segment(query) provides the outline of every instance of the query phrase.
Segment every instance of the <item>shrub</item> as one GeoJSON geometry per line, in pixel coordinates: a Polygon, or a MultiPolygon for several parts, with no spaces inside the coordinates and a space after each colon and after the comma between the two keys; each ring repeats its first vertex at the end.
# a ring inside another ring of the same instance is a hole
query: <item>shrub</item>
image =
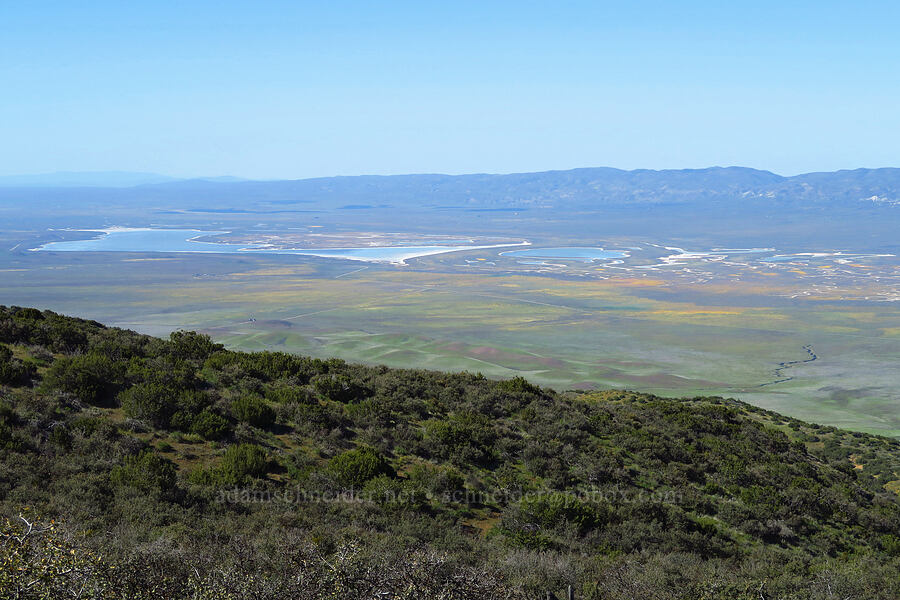
{"type": "Polygon", "coordinates": [[[14,449],[18,445],[14,440],[14,434],[13,425],[15,418],[15,414],[12,407],[7,402],[0,400],[0,448],[14,449]]]}
{"type": "Polygon", "coordinates": [[[69,449],[71,445],[72,439],[71,433],[69,431],[63,424],[57,424],[51,431],[48,439],[54,445],[62,449],[69,449]]]}
{"type": "Polygon", "coordinates": [[[266,398],[280,404],[312,404],[318,401],[310,388],[303,386],[283,386],[270,389],[266,393],[266,398]]]}
{"type": "Polygon", "coordinates": [[[214,353],[223,349],[223,346],[212,342],[209,336],[190,331],[175,331],[170,334],[170,345],[171,353],[178,358],[185,359],[200,360],[204,360],[214,353]]]}
{"type": "Polygon", "coordinates": [[[4,346],[0,345],[0,384],[4,384],[15,385],[25,383],[34,375],[34,369],[18,360],[14,358],[12,352],[4,346]]]}
{"type": "Polygon", "coordinates": [[[313,380],[313,385],[316,391],[326,399],[342,403],[346,403],[362,399],[368,396],[371,392],[343,375],[326,374],[317,376],[313,380]]]}
{"type": "Polygon", "coordinates": [[[229,446],[224,453],[222,462],[218,470],[219,480],[223,483],[235,485],[240,485],[253,478],[263,477],[267,473],[268,465],[268,459],[266,451],[258,445],[246,443],[229,446]]]}
{"type": "Polygon", "coordinates": [[[209,399],[205,394],[195,390],[188,390],[180,393],[177,398],[176,403],[178,409],[172,416],[170,420],[170,427],[174,429],[178,429],[182,431],[192,431],[195,421],[201,413],[208,411],[209,399]]]}
{"type": "Polygon", "coordinates": [[[496,383],[496,387],[504,391],[517,394],[526,394],[524,393],[540,394],[541,388],[530,383],[525,378],[518,376],[508,380],[503,380],[496,383]]]}
{"type": "Polygon", "coordinates": [[[880,546],[883,551],[890,556],[895,557],[900,557],[900,537],[893,534],[885,534],[880,539],[880,546]]]}
{"type": "Polygon", "coordinates": [[[481,414],[469,412],[462,412],[444,420],[432,420],[427,423],[425,429],[429,449],[437,456],[448,459],[458,465],[464,465],[470,463],[486,463],[491,457],[496,436],[489,419],[481,414]]]}
{"type": "Polygon", "coordinates": [[[603,522],[605,517],[597,507],[586,503],[573,495],[565,493],[551,493],[523,499],[520,505],[521,512],[527,519],[546,528],[553,528],[568,523],[576,525],[580,529],[587,529],[603,522]]]}
{"type": "Polygon", "coordinates": [[[21,307],[15,308],[14,306],[14,318],[17,320],[30,320],[39,321],[44,319],[43,313],[38,309],[30,307],[21,307]]]}
{"type": "Polygon", "coordinates": [[[171,420],[177,409],[177,398],[175,393],[170,389],[158,383],[141,383],[135,385],[119,394],[119,401],[127,416],[148,422],[159,428],[168,428],[171,420]]]}
{"type": "Polygon", "coordinates": [[[173,462],[149,450],[145,450],[136,455],[126,457],[123,465],[114,468],[109,476],[112,484],[121,487],[132,487],[144,493],[170,494],[176,487],[176,467],[173,462]]]}
{"type": "Polygon", "coordinates": [[[422,509],[427,505],[428,499],[424,490],[412,482],[397,479],[383,475],[378,475],[365,483],[363,489],[366,498],[381,505],[393,508],[422,509]]]}
{"type": "Polygon", "coordinates": [[[343,453],[331,459],[328,465],[328,471],[340,485],[349,488],[360,488],[369,480],[380,475],[394,476],[395,472],[384,457],[378,454],[374,449],[367,447],[361,447],[343,453]]]}
{"type": "Polygon", "coordinates": [[[36,522],[30,515],[31,522],[22,517],[17,523],[6,519],[0,520],[0,579],[0,597],[27,600],[49,598],[107,598],[115,596],[107,585],[111,579],[104,577],[105,566],[99,557],[89,551],[73,545],[70,537],[60,530],[55,522],[36,522]]]}
{"type": "Polygon", "coordinates": [[[44,389],[59,391],[72,394],[82,401],[94,405],[106,404],[112,396],[117,383],[121,376],[121,367],[106,357],[98,354],[88,354],[72,357],[65,357],[58,360],[51,366],[44,377],[44,389]]]}
{"type": "Polygon", "coordinates": [[[408,475],[410,480],[437,496],[446,496],[449,500],[458,492],[464,489],[465,483],[463,476],[455,469],[448,467],[440,467],[427,464],[418,464],[411,468],[408,475]]]}
{"type": "Polygon", "coordinates": [[[208,440],[218,440],[224,437],[229,431],[229,422],[222,416],[207,410],[204,410],[194,418],[190,429],[192,433],[197,434],[208,440]]]}
{"type": "Polygon", "coordinates": [[[245,396],[234,400],[231,404],[232,415],[238,420],[260,428],[264,428],[269,426],[274,422],[275,414],[271,407],[263,400],[257,397],[251,396],[245,396]]]}

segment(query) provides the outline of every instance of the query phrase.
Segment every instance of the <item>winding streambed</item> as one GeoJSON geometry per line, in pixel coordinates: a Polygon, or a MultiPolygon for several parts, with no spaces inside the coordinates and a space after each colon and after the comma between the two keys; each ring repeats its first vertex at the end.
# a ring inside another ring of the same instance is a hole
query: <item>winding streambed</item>
{"type": "Polygon", "coordinates": [[[756,387],[764,387],[786,382],[794,379],[794,376],[784,376],[784,371],[797,365],[800,364],[812,362],[818,359],[818,357],[813,350],[811,345],[808,344],[803,346],[803,350],[808,354],[809,358],[803,360],[789,361],[778,363],[778,367],[774,370],[775,380],[761,384],[756,387]]]}

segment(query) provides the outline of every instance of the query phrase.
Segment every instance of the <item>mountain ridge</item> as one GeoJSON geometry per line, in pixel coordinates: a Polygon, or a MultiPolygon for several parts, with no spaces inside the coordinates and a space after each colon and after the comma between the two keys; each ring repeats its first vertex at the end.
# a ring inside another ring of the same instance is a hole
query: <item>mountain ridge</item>
{"type": "Polygon", "coordinates": [[[520,378],[492,382],[479,374],[373,367],[275,352],[236,353],[195,332],[176,331],[166,340],[32,308],[0,306],[0,516],[0,565],[0,589],[25,589],[39,572],[39,590],[19,598],[69,597],[62,590],[85,590],[88,598],[333,598],[336,587],[348,599],[430,597],[472,600],[490,597],[528,599],[571,586],[584,600],[650,598],[733,600],[842,597],[892,599],[900,592],[900,440],[807,423],[730,399],[716,397],[675,399],[618,390],[558,393],[520,378]],[[55,519],[62,519],[69,535],[54,534],[55,519]]]}
{"type": "Polygon", "coordinates": [[[60,171],[43,173],[0,175],[0,188],[131,188],[146,185],[158,185],[166,183],[191,181],[196,180],[211,182],[222,182],[233,183],[245,180],[238,177],[222,176],[183,178],[148,172],[116,171],[60,171]]]}
{"type": "MultiPolygon", "coordinates": [[[[358,200],[390,202],[403,206],[440,206],[460,203],[464,206],[545,207],[589,208],[603,205],[684,204],[695,202],[723,202],[754,199],[815,204],[843,203],[881,198],[894,202],[900,199],[900,169],[860,169],[784,177],[770,172],[742,167],[714,167],[703,169],[669,170],[623,170],[601,167],[531,173],[451,175],[431,174],[405,175],[368,175],[260,182],[252,181],[233,184],[234,191],[284,204],[300,201],[325,204],[358,200]]],[[[145,188],[176,190],[181,187],[178,182],[145,188]]],[[[199,182],[195,189],[211,190],[211,186],[199,182]]]]}
{"type": "Polygon", "coordinates": [[[555,208],[588,210],[604,206],[683,205],[762,203],[820,207],[837,206],[900,205],[900,168],[859,169],[809,173],[786,177],[764,170],[733,166],[672,170],[625,170],[606,167],[596,167],[526,173],[449,175],[443,174],[359,175],[287,180],[241,180],[225,177],[180,179],[146,182],[130,186],[89,187],[81,184],[73,187],[5,186],[0,176],[0,196],[20,195],[26,189],[31,195],[66,200],[89,194],[100,194],[110,201],[154,201],[166,204],[216,202],[235,207],[249,203],[290,204],[315,204],[326,209],[350,204],[391,206],[399,208],[555,208]]]}

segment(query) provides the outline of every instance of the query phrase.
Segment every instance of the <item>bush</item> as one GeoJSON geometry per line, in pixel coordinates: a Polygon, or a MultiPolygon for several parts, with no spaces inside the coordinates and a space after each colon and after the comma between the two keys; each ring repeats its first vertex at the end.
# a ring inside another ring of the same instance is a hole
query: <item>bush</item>
{"type": "Polygon", "coordinates": [[[169,495],[175,490],[177,467],[173,462],[149,450],[145,450],[136,455],[126,457],[123,465],[114,468],[110,475],[110,480],[113,485],[121,487],[131,487],[147,494],[162,494],[169,495]]]}
{"type": "Polygon", "coordinates": [[[524,498],[520,504],[520,509],[525,516],[545,528],[552,528],[568,523],[576,525],[581,529],[586,529],[600,524],[605,520],[602,512],[596,507],[584,502],[572,494],[564,493],[552,493],[524,498]]]}
{"type": "Polygon", "coordinates": [[[265,476],[268,468],[268,459],[266,451],[258,445],[246,443],[229,446],[224,453],[222,462],[218,470],[219,480],[225,484],[239,485],[245,483],[251,479],[265,476]]]}
{"type": "Polygon", "coordinates": [[[512,393],[519,394],[531,393],[532,394],[541,394],[541,388],[530,383],[524,378],[520,376],[517,376],[508,380],[503,380],[496,383],[496,387],[501,390],[512,393]]]}
{"type": "Polygon", "coordinates": [[[121,366],[104,356],[95,354],[87,354],[79,356],[61,358],[52,365],[44,377],[44,389],[52,391],[58,391],[71,394],[87,404],[100,405],[107,404],[112,397],[122,373],[121,366]]]}
{"type": "Polygon", "coordinates": [[[143,420],[159,428],[168,428],[173,417],[178,407],[176,394],[170,389],[158,383],[141,383],[135,385],[119,394],[119,401],[126,414],[133,418],[143,420]]]}
{"type": "Polygon", "coordinates": [[[104,576],[106,568],[100,557],[87,550],[74,546],[70,537],[60,530],[55,522],[34,522],[34,517],[30,516],[31,522],[22,517],[17,523],[6,519],[0,520],[0,585],[0,597],[26,600],[52,598],[109,598],[115,596],[108,584],[111,579],[104,576]]]}
{"type": "Polygon", "coordinates": [[[414,510],[423,508],[427,505],[428,499],[424,490],[410,481],[399,480],[385,475],[378,475],[365,483],[363,489],[365,498],[385,507],[410,509],[414,510]]]}
{"type": "Polygon", "coordinates": [[[480,413],[464,412],[452,416],[445,420],[434,420],[427,423],[425,428],[428,447],[436,456],[447,459],[458,465],[463,465],[471,463],[485,463],[492,457],[493,445],[496,438],[496,434],[489,419],[480,413]]]}
{"type": "Polygon", "coordinates": [[[411,481],[437,496],[446,496],[448,500],[453,498],[456,493],[464,489],[465,483],[463,476],[455,469],[447,467],[440,467],[427,464],[417,464],[409,470],[408,476],[411,481]]]}
{"type": "Polygon", "coordinates": [[[31,367],[14,358],[12,352],[4,346],[0,345],[0,384],[16,385],[26,383],[34,374],[34,369],[31,367]]]}
{"type": "Polygon", "coordinates": [[[395,472],[384,457],[378,454],[374,449],[367,447],[361,447],[343,453],[331,459],[328,465],[328,471],[340,485],[349,488],[360,488],[369,480],[380,475],[395,476],[395,472]]]}
{"type": "Polygon", "coordinates": [[[208,440],[218,440],[224,437],[229,432],[229,422],[222,416],[207,410],[204,410],[194,418],[193,422],[190,428],[191,432],[199,435],[208,440]]]}
{"type": "Polygon", "coordinates": [[[363,399],[372,393],[368,390],[352,381],[344,375],[326,374],[317,376],[313,380],[313,385],[317,392],[322,395],[325,399],[332,400],[336,402],[345,403],[363,399]]]}
{"type": "Polygon", "coordinates": [[[893,534],[886,534],[881,537],[879,545],[884,552],[890,556],[895,557],[900,557],[900,537],[893,534]]]}
{"type": "Polygon", "coordinates": [[[13,449],[18,445],[14,440],[14,431],[13,426],[15,419],[15,413],[12,407],[7,402],[0,400],[0,449],[13,449]]]}
{"type": "Polygon", "coordinates": [[[176,357],[181,359],[198,360],[205,360],[214,353],[225,348],[220,344],[213,343],[209,336],[190,331],[175,331],[170,334],[170,345],[171,353],[176,357]]]}
{"type": "Polygon", "coordinates": [[[305,386],[283,386],[270,389],[266,393],[266,398],[280,404],[312,404],[317,402],[316,396],[311,389],[305,386]]]}
{"type": "Polygon", "coordinates": [[[271,426],[275,419],[275,414],[271,407],[263,400],[257,397],[251,396],[245,396],[235,400],[231,404],[232,415],[238,420],[260,428],[265,428],[271,426]]]}

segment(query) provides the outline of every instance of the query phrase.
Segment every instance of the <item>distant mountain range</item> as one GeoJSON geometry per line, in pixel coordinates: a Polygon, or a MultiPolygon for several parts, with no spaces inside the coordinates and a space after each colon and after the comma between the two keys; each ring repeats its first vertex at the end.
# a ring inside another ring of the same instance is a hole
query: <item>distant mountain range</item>
{"type": "MultiPolygon", "coordinates": [[[[96,172],[57,172],[36,174],[14,175],[0,176],[0,187],[98,187],[125,188],[143,185],[165,183],[185,180],[155,173],[114,171],[98,171],[96,172]]],[[[235,182],[244,180],[236,177],[211,177],[199,179],[210,181],[235,182]]]]}
{"type": "Polygon", "coordinates": [[[610,168],[586,168],[563,171],[511,174],[357,176],[278,181],[250,181],[225,185],[203,181],[165,183],[151,187],[158,191],[190,190],[196,193],[213,192],[224,201],[233,193],[245,200],[250,199],[278,204],[313,203],[323,207],[358,206],[385,204],[401,207],[519,208],[590,208],[602,206],[653,204],[690,204],[698,202],[795,202],[821,204],[862,202],[900,205],[900,168],[864,169],[783,177],[767,171],[738,167],[679,170],[622,170],[610,168]]]}
{"type": "Polygon", "coordinates": [[[88,187],[130,188],[116,192],[115,197],[164,201],[175,198],[181,201],[214,200],[224,206],[245,205],[249,202],[279,205],[314,204],[321,208],[383,206],[433,208],[585,208],[655,204],[736,203],[843,205],[860,203],[883,206],[900,206],[900,168],[844,170],[784,177],[767,171],[738,167],[713,167],[704,169],[628,171],[610,168],[589,168],[531,173],[451,175],[429,174],[382,176],[346,176],[296,180],[250,181],[227,177],[180,179],[145,173],[60,173],[45,175],[0,177],[0,187],[43,187],[47,188],[88,187]]]}

